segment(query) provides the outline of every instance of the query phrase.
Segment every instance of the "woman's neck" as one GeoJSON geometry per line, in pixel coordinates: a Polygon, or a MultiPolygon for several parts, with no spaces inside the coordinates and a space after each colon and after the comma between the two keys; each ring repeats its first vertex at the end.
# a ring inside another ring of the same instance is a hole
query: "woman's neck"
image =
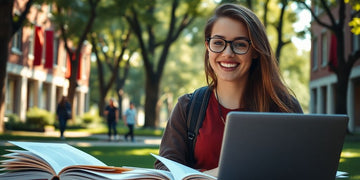
{"type": "Polygon", "coordinates": [[[217,86],[215,90],[217,94],[219,99],[218,100],[223,107],[230,109],[234,109],[241,108],[241,102],[244,91],[246,86],[246,82],[244,81],[237,83],[227,82],[219,81],[217,86]]]}

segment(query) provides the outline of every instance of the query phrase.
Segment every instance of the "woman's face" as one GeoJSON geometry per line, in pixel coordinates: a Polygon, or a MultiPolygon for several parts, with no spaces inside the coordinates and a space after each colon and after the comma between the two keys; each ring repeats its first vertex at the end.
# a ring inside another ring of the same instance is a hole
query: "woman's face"
{"type": "MultiPolygon", "coordinates": [[[[226,44],[226,48],[222,52],[218,53],[212,52],[209,48],[209,43],[210,42],[206,41],[206,45],[209,53],[209,62],[217,77],[218,82],[223,81],[238,83],[242,81],[246,81],[252,61],[254,57],[253,52],[251,45],[247,53],[243,54],[235,54],[232,50],[229,43],[226,44]]],[[[211,34],[210,38],[218,38],[223,39],[227,41],[231,41],[241,38],[239,39],[245,38],[249,40],[249,35],[248,31],[246,27],[242,22],[225,17],[220,18],[214,23],[211,34]]]]}

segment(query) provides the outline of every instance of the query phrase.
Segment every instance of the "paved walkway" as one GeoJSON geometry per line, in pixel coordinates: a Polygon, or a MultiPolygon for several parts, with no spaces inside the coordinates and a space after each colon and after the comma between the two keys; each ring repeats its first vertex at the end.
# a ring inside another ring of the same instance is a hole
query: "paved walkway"
{"type": "MultiPolygon", "coordinates": [[[[65,137],[69,137],[67,139],[63,140],[62,141],[59,137],[59,140],[49,141],[46,142],[52,142],[67,143],[74,146],[85,146],[83,147],[90,146],[154,146],[159,145],[161,141],[161,137],[135,136],[135,141],[133,142],[129,141],[125,141],[124,137],[122,134],[117,140],[109,141],[107,135],[105,134],[92,134],[81,132],[65,132],[65,137]],[[95,140],[83,139],[85,140],[77,140],[79,139],[74,140],[70,137],[91,137],[95,140]]],[[[44,133],[28,132],[21,132],[22,134],[31,136],[40,136],[57,137],[59,136],[59,132],[48,132],[44,133]]],[[[0,143],[2,145],[10,145],[6,140],[2,140],[0,143]]]]}

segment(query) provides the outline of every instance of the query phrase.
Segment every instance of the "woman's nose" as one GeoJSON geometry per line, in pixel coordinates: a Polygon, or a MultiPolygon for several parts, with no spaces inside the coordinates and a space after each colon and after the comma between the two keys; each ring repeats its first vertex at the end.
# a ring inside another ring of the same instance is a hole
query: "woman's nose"
{"type": "Polygon", "coordinates": [[[229,44],[228,42],[223,52],[223,55],[229,56],[233,56],[234,54],[233,50],[232,50],[230,42],[229,44]]]}

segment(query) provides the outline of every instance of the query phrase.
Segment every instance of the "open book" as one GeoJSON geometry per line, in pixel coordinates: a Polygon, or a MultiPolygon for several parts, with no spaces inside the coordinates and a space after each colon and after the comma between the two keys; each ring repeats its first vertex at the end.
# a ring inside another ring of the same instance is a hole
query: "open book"
{"type": "Polygon", "coordinates": [[[11,141],[9,142],[25,150],[6,150],[10,152],[2,156],[8,159],[1,161],[1,170],[0,179],[14,180],[17,179],[58,179],[62,180],[71,179],[147,179],[172,180],[201,179],[218,179],[200,172],[196,170],[173,161],[153,154],[152,155],[164,164],[170,171],[165,171],[161,170],[144,168],[132,168],[108,166],[94,157],[65,143],[50,143],[28,142],[19,142],[11,141]]]}

